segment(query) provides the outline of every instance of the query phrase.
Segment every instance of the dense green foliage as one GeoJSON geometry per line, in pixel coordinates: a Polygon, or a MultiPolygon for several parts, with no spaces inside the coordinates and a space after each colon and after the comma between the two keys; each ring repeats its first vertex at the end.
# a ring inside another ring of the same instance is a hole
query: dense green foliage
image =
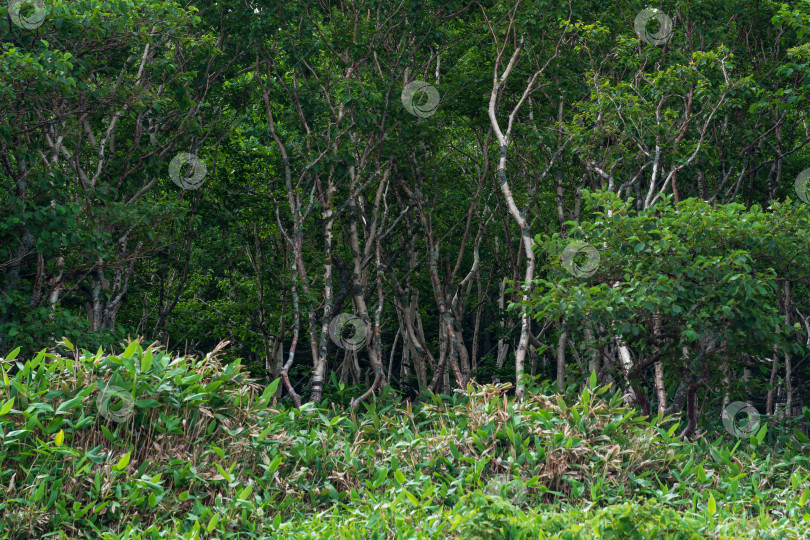
{"type": "Polygon", "coordinates": [[[0,5],[0,416],[0,538],[57,537],[398,537],[806,537],[810,395],[810,0],[673,0],[654,7],[638,0],[340,1],[9,0],[0,5]],[[104,355],[124,343],[124,354],[104,355]]]}
{"type": "Polygon", "coordinates": [[[519,403],[504,394],[510,385],[471,387],[466,396],[411,405],[388,394],[354,415],[328,404],[291,409],[277,407],[272,396],[274,384],[264,391],[246,375],[240,363],[222,364],[215,352],[203,358],[179,357],[134,342],[117,356],[63,348],[66,356],[43,352],[30,360],[15,359],[5,364],[0,403],[0,481],[10,487],[0,505],[0,538],[73,538],[91,531],[105,538],[441,538],[720,538],[801,538],[810,519],[810,459],[799,450],[804,435],[764,427],[747,441],[708,437],[694,442],[681,442],[671,419],[648,421],[621,404],[621,395],[593,380],[577,394],[557,395],[538,393],[519,403]],[[134,397],[132,412],[113,422],[105,411],[116,412],[117,405],[98,400],[99,392],[111,384],[126,390],[134,397]]]}
{"type": "MultiPolygon", "coordinates": [[[[547,279],[538,280],[531,303],[538,321],[550,318],[564,321],[578,342],[585,344],[584,330],[598,326],[607,330],[603,335],[620,335],[645,360],[643,365],[634,366],[630,379],[636,381],[651,364],[660,360],[669,371],[696,382],[698,374],[709,370],[706,380],[721,380],[728,369],[739,371],[751,365],[749,357],[770,355],[775,344],[792,355],[802,356],[804,349],[793,336],[804,334],[800,323],[781,329],[784,319],[776,301],[779,278],[801,283],[809,263],[807,206],[775,204],[767,212],[755,205],[749,210],[733,203],[716,208],[693,198],[675,207],[667,197],[651,209],[637,213],[631,211],[628,204],[609,194],[588,199],[586,206],[594,207],[601,202],[592,219],[572,224],[571,236],[599,248],[599,264],[589,277],[572,277],[561,269],[561,253],[567,244],[558,235],[538,239],[538,253],[548,253],[549,273],[547,279]],[[697,357],[683,356],[683,347],[698,351],[697,357]]],[[[763,373],[749,385],[733,388],[734,398],[750,399],[750,395],[764,395],[756,380],[767,379],[766,365],[752,364],[763,373]]],[[[605,342],[587,344],[601,350],[605,342]]],[[[576,256],[587,260],[587,252],[576,256]]]]}
{"type": "MultiPolygon", "coordinates": [[[[243,358],[253,375],[271,380],[285,373],[284,393],[319,401],[335,374],[339,384],[371,384],[377,375],[407,395],[464,388],[468,381],[514,380],[520,390],[523,374],[555,376],[548,360],[563,333],[578,347],[622,337],[638,365],[639,391],[651,391],[649,351],[656,347],[675,359],[683,343],[741,335],[745,325],[758,325],[754,344],[726,343],[729,370],[753,369],[752,393],[775,392],[772,409],[806,403],[808,365],[771,358],[789,339],[771,325],[779,313],[793,327],[810,309],[802,294],[809,261],[786,252],[784,237],[752,266],[753,291],[769,290],[739,314],[713,283],[733,268],[720,269],[671,305],[704,321],[724,309],[749,319],[726,329],[723,320],[696,339],[686,317],[668,310],[661,341],[652,345],[642,303],[660,293],[653,305],[671,301],[665,285],[641,291],[615,312],[637,320],[569,310],[533,320],[519,311],[522,281],[557,282],[556,266],[529,267],[525,236],[557,237],[557,245],[534,244],[539,261],[555,256],[575,229],[608,226],[622,231],[646,221],[663,204],[697,212],[700,200],[718,212],[717,221],[757,219],[793,192],[793,179],[807,167],[810,9],[807,2],[678,2],[663,8],[674,23],[665,43],[653,44],[634,30],[633,19],[645,6],[636,2],[526,2],[477,5],[455,2],[280,3],[255,7],[239,2],[85,1],[49,1],[32,26],[11,19],[0,30],[0,185],[0,353],[22,346],[29,355],[63,337],[108,346],[128,334],[159,340],[172,351],[203,353],[228,338],[227,358],[243,358]],[[355,360],[334,344],[326,328],[342,312],[362,318],[367,344],[355,360]],[[198,155],[209,171],[197,190],[169,178],[170,162],[181,151],[198,155]],[[587,191],[611,193],[626,206],[610,221],[595,220],[584,196],[587,191]],[[405,87],[416,78],[437,89],[402,101],[405,87]],[[593,318],[594,340],[584,337],[581,319],[593,318]],[[710,289],[699,311],[683,305],[710,289]]],[[[698,241],[707,249],[725,238],[693,238],[687,226],[676,246],[620,248],[602,241],[600,279],[617,277],[623,264],[644,269],[675,249],[687,265],[698,241]]],[[[599,381],[624,378],[614,352],[604,352],[599,381]]],[[[808,341],[805,323],[785,351],[803,358],[808,341]]],[[[662,378],[670,390],[682,379],[681,370],[667,364],[662,378]]],[[[797,214],[788,234],[803,242],[803,214],[797,214]]],[[[601,298],[602,305],[625,293],[617,289],[601,298]]],[[[565,378],[580,378],[568,360],[565,378]]]]}

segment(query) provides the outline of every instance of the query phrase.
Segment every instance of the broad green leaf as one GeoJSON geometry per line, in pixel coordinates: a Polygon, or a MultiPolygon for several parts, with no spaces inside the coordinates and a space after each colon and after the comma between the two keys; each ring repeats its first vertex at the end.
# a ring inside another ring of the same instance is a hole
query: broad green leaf
{"type": "Polygon", "coordinates": [[[219,472],[220,474],[226,481],[231,482],[232,478],[230,474],[222,467],[218,464],[215,464],[215,466],[219,472]]]}
{"type": "Polygon", "coordinates": [[[15,359],[18,355],[21,349],[22,348],[18,346],[17,348],[13,350],[7,355],[5,359],[8,361],[11,361],[15,359]]]}
{"type": "Polygon", "coordinates": [[[139,408],[152,408],[159,407],[160,403],[156,400],[152,399],[146,399],[144,400],[137,400],[133,403],[139,408]]]}
{"type": "Polygon", "coordinates": [[[100,427],[104,435],[108,440],[111,443],[115,441],[115,438],[108,428],[102,424],[100,427]]]}
{"type": "Polygon", "coordinates": [[[133,340],[127,347],[124,352],[121,356],[121,358],[126,359],[130,358],[136,351],[139,344],[138,340],[133,340]]]}
{"type": "Polygon", "coordinates": [[[206,527],[206,531],[210,533],[214,530],[219,522],[220,518],[219,514],[214,514],[210,520],[209,521],[207,526],[206,527]]]}
{"type": "Polygon", "coordinates": [[[403,487],[404,488],[401,488],[403,492],[409,500],[414,506],[419,506],[418,501],[415,496],[408,491],[408,490],[403,487]]]}
{"type": "Polygon", "coordinates": [[[34,494],[32,498],[33,502],[38,502],[43,498],[45,486],[45,482],[44,481],[39,484],[39,485],[34,494]]]}
{"type": "Polygon", "coordinates": [[[123,470],[130,462],[131,451],[120,458],[116,465],[113,466],[113,469],[119,471],[123,470]]]}
{"type": "Polygon", "coordinates": [[[152,365],[153,361],[153,356],[151,347],[144,352],[144,353],[141,359],[141,372],[145,373],[149,370],[152,365]]]}
{"type": "Polygon", "coordinates": [[[273,460],[268,466],[268,473],[271,475],[277,470],[280,465],[282,461],[282,457],[279,456],[274,459],[273,460]]]}
{"type": "Polygon", "coordinates": [[[6,401],[0,408],[0,416],[4,416],[10,412],[14,404],[15,399],[13,396],[12,398],[6,401]]]}
{"type": "Polygon", "coordinates": [[[281,379],[277,378],[268,385],[260,398],[260,402],[269,402],[270,400],[277,390],[281,379]]]}
{"type": "Polygon", "coordinates": [[[71,399],[60,404],[56,411],[57,414],[78,406],[83,402],[84,396],[80,394],[75,397],[71,399]]]}

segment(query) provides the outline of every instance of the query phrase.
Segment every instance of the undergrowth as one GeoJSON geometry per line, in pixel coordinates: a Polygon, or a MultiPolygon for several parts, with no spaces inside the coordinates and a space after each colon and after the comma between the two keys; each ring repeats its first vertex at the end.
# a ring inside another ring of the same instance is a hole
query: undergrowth
{"type": "Polygon", "coordinates": [[[801,432],[766,428],[747,440],[702,436],[693,441],[680,440],[678,418],[642,418],[635,409],[623,407],[621,394],[594,381],[575,395],[531,394],[521,403],[508,396],[509,386],[470,386],[466,394],[412,404],[386,391],[356,414],[328,402],[294,409],[276,402],[277,381],[266,387],[249,378],[238,361],[225,365],[218,360],[219,348],[203,358],[175,357],[133,341],[118,355],[80,351],[65,341],[65,355],[43,352],[25,362],[10,355],[0,365],[0,538],[509,538],[804,538],[810,526],[807,440],[801,432]]]}

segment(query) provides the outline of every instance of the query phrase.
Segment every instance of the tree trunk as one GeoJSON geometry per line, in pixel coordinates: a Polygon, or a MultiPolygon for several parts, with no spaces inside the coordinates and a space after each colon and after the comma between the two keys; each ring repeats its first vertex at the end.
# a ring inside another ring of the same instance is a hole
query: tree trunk
{"type": "Polygon", "coordinates": [[[585,326],[584,331],[586,346],[591,348],[591,353],[589,358],[588,373],[585,378],[586,387],[589,383],[590,373],[596,373],[598,381],[599,371],[599,352],[595,345],[595,340],[593,332],[590,326],[585,326]]]}
{"type": "Polygon", "coordinates": [[[685,439],[692,435],[695,431],[697,426],[697,417],[696,400],[697,388],[696,384],[691,383],[688,385],[687,396],[687,414],[688,422],[686,427],[681,436],[684,440],[685,439]]]}
{"type": "Polygon", "coordinates": [[[727,362],[723,362],[720,369],[723,374],[723,396],[721,404],[721,418],[724,419],[728,418],[728,414],[726,410],[727,407],[730,402],[730,397],[731,375],[729,366],[727,362]]]}
{"type": "MultiPolygon", "coordinates": [[[[785,413],[788,419],[793,416],[793,396],[792,373],[791,357],[787,349],[784,351],[785,361],[785,413]]],[[[790,280],[785,280],[784,287],[785,326],[788,330],[791,326],[791,316],[792,308],[790,284],[790,280]]]]}
{"type": "Polygon", "coordinates": [[[557,386],[560,391],[563,391],[565,387],[565,351],[568,335],[567,331],[564,328],[558,339],[557,354],[557,386]]]}
{"type": "MultiPolygon", "coordinates": [[[[508,352],[509,344],[505,341],[504,336],[506,325],[503,315],[505,307],[505,292],[506,278],[503,278],[499,286],[498,306],[500,319],[499,323],[500,329],[500,338],[497,343],[496,367],[498,368],[498,374],[500,374],[500,370],[503,368],[504,362],[508,352]]],[[[500,379],[499,375],[495,377],[493,382],[496,384],[500,383],[500,379]]]]}
{"type": "Polygon", "coordinates": [[[659,415],[663,415],[666,409],[667,401],[666,386],[665,388],[664,380],[663,365],[660,360],[655,362],[654,367],[654,376],[655,378],[654,382],[657,400],[658,402],[658,411],[659,415]]]}
{"type": "MultiPolygon", "coordinates": [[[[654,363],[654,384],[658,405],[658,414],[663,415],[666,408],[667,397],[664,379],[663,365],[660,359],[654,363]]],[[[657,357],[660,353],[660,341],[662,332],[662,328],[661,314],[656,312],[653,317],[654,319],[654,341],[655,339],[654,353],[657,357]]]]}
{"type": "Polygon", "coordinates": [[[326,375],[329,333],[329,325],[334,315],[334,295],[332,254],[333,228],[334,223],[333,196],[335,189],[330,173],[328,180],[325,199],[325,207],[323,212],[324,226],[324,251],[323,274],[324,283],[323,304],[323,315],[321,320],[318,352],[313,359],[314,365],[311,388],[310,401],[318,403],[322,400],[323,390],[326,375]]]}

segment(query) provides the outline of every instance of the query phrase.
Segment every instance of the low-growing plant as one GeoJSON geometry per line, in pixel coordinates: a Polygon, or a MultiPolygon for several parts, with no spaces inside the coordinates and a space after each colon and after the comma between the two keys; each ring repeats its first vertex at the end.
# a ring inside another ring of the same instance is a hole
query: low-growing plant
{"type": "Polygon", "coordinates": [[[597,386],[595,377],[576,394],[531,393],[521,402],[509,397],[510,385],[468,387],[465,393],[413,403],[391,393],[352,412],[337,395],[321,408],[309,403],[296,410],[275,402],[278,380],[263,388],[244,374],[238,360],[226,365],[217,358],[225,344],[204,357],[173,357],[156,346],[130,342],[119,355],[80,350],[64,340],[64,355],[44,351],[24,362],[11,354],[2,361],[0,392],[0,538],[291,538],[676,538],[801,537],[810,518],[810,467],[804,454],[808,441],[786,431],[776,433],[772,444],[764,444],[772,426],[745,440],[707,439],[685,442],[677,436],[680,418],[642,417],[610,386],[597,386]]]}

